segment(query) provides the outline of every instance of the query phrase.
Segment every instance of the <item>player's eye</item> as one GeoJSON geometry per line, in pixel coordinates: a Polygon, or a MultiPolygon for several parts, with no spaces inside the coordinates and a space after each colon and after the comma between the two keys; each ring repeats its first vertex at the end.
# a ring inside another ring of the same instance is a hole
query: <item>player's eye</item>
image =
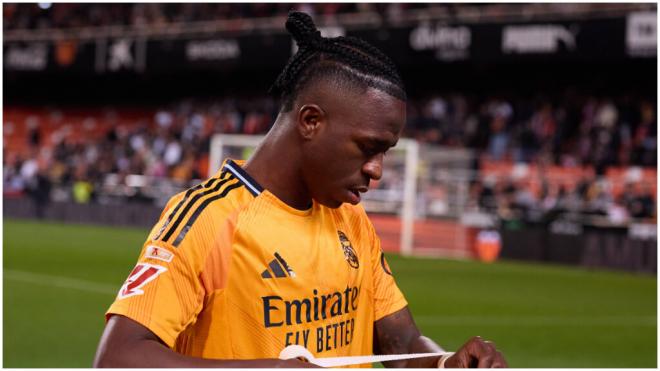
{"type": "Polygon", "coordinates": [[[378,149],[372,146],[363,143],[359,143],[358,145],[360,149],[365,156],[369,158],[374,156],[379,152],[378,149]]]}
{"type": "Polygon", "coordinates": [[[360,142],[360,141],[356,142],[364,157],[370,159],[378,155],[382,155],[385,156],[388,151],[391,147],[388,142],[377,140],[371,140],[369,141],[360,142]]]}

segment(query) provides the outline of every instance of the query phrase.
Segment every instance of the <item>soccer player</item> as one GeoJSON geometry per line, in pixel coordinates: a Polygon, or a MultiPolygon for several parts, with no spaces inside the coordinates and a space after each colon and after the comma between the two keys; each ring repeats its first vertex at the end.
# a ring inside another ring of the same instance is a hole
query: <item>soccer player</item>
{"type": "MultiPolygon", "coordinates": [[[[308,14],[291,12],[285,25],[300,47],[273,85],[282,95],[282,108],[270,132],[247,162],[226,160],[216,175],[205,182],[173,197],[150,233],[138,261],[106,315],[107,323],[93,365],[111,367],[304,367],[313,365],[297,360],[278,360],[278,355],[286,345],[301,344],[317,357],[433,352],[442,351],[436,343],[421,335],[387,264],[375,231],[359,201],[371,181],[381,178],[384,153],[397,143],[405,121],[405,93],[403,83],[390,59],[368,43],[352,37],[322,38],[308,14]]],[[[432,357],[385,363],[392,367],[507,367],[505,360],[492,344],[475,336],[450,357],[432,357]]]]}

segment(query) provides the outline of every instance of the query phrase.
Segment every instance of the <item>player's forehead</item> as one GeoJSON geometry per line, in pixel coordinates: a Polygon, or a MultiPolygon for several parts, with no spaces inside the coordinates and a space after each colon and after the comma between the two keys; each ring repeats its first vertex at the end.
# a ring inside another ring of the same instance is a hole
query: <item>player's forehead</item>
{"type": "Polygon", "coordinates": [[[406,106],[405,101],[392,96],[386,92],[376,88],[369,88],[359,95],[353,106],[359,118],[354,128],[357,134],[372,138],[374,140],[388,141],[397,140],[406,120],[406,106]],[[395,135],[397,138],[393,139],[395,135]]]}

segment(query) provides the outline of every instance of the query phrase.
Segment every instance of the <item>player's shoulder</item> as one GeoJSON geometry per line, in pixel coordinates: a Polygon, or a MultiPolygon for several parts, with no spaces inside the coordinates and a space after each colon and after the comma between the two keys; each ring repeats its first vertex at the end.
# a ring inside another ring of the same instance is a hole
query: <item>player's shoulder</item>
{"type": "Polygon", "coordinates": [[[178,247],[196,225],[204,225],[204,228],[195,228],[212,236],[217,234],[217,229],[222,228],[232,219],[236,219],[238,214],[264,190],[234,161],[227,160],[216,174],[208,179],[172,197],[168,203],[161,217],[158,230],[154,233],[152,238],[178,247]]]}

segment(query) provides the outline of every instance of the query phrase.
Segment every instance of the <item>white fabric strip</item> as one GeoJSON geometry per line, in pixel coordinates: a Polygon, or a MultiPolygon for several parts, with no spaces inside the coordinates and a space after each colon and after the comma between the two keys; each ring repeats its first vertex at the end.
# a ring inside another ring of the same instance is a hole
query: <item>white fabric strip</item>
{"type": "Polygon", "coordinates": [[[280,354],[279,358],[284,360],[289,359],[293,359],[301,357],[306,359],[311,363],[315,364],[322,367],[338,367],[379,362],[420,358],[436,356],[440,356],[452,354],[448,352],[434,353],[393,354],[389,355],[355,356],[343,357],[335,357],[315,358],[305,347],[298,345],[290,345],[283,349],[280,354]]]}
{"type": "Polygon", "coordinates": [[[239,178],[241,181],[255,193],[256,193],[258,196],[261,192],[255,187],[246,179],[235,169],[228,163],[226,163],[225,166],[226,167],[232,172],[232,174],[239,178]]]}

